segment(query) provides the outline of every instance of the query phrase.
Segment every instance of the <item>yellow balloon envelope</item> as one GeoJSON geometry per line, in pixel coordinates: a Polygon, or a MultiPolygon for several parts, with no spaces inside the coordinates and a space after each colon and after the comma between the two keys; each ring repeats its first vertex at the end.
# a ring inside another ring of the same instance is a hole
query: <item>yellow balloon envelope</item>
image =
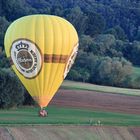
{"type": "Polygon", "coordinates": [[[78,49],[78,36],[76,31],[73,26],[69,22],[62,18],[56,16],[46,15],[33,15],[29,16],[25,16],[13,22],[9,27],[6,33],[5,38],[5,48],[7,56],[10,60],[13,69],[23,84],[35,101],[37,101],[41,108],[46,107],[60,86],[69,71],[71,67],[74,62],[78,49]]]}

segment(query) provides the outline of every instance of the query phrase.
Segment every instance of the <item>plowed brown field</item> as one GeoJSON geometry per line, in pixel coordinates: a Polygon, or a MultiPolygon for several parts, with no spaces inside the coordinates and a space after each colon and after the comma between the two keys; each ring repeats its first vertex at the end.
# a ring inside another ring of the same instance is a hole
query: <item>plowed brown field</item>
{"type": "Polygon", "coordinates": [[[37,126],[35,127],[18,127],[16,128],[12,127],[0,128],[0,140],[139,140],[140,136],[139,131],[140,133],[140,128],[136,128],[118,127],[109,127],[101,126],[103,127],[97,126],[99,127],[95,126],[37,126]]]}
{"type": "Polygon", "coordinates": [[[129,113],[136,114],[140,114],[140,96],[130,96],[119,94],[103,93],[92,91],[73,90],[68,90],[60,89],[53,99],[51,103],[52,105],[56,105],[73,107],[77,107],[84,108],[101,110],[117,112],[129,113]]]}

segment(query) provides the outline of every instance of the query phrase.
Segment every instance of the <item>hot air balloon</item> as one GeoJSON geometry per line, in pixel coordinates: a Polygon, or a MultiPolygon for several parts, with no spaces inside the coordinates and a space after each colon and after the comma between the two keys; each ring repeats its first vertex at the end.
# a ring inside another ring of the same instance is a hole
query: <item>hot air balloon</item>
{"type": "Polygon", "coordinates": [[[6,32],[4,41],[6,54],[10,61],[12,68],[32,97],[40,106],[41,110],[48,105],[51,100],[60,86],[64,79],[67,75],[76,57],[78,49],[78,36],[76,31],[72,24],[66,20],[62,18],[57,16],[47,15],[29,15],[31,16],[26,16],[18,19],[12,23],[9,27],[6,32]]]}

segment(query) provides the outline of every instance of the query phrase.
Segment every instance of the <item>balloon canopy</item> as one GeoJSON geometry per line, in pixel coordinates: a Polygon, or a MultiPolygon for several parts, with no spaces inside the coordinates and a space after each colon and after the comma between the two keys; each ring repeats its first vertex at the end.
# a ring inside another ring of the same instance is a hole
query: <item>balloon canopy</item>
{"type": "Polygon", "coordinates": [[[62,18],[56,16],[46,15],[30,15],[32,16],[27,16],[20,18],[12,23],[7,30],[4,43],[7,56],[10,60],[13,69],[23,84],[35,101],[37,101],[41,108],[46,107],[53,97],[63,81],[70,69],[74,61],[77,54],[78,48],[78,36],[76,31],[71,23],[62,18]]]}

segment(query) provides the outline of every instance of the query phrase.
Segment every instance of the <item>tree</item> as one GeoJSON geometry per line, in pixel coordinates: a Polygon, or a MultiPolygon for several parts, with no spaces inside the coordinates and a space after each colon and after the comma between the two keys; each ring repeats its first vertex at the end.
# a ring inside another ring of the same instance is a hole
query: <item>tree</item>
{"type": "Polygon", "coordinates": [[[88,35],[81,35],[80,40],[80,45],[79,43],[80,49],[82,49],[84,51],[88,51],[89,46],[92,44],[93,44],[93,38],[92,38],[88,35]]]}
{"type": "Polygon", "coordinates": [[[118,43],[114,36],[110,34],[100,34],[102,35],[98,35],[95,39],[94,37],[94,42],[89,45],[87,50],[87,52],[93,52],[93,54],[95,54],[99,56],[103,56],[116,57],[122,57],[122,53],[120,47],[119,49],[120,45],[118,48],[118,43]]]}
{"type": "Polygon", "coordinates": [[[36,103],[26,89],[24,87],[24,100],[23,105],[35,105],[36,103]]]}
{"type": "Polygon", "coordinates": [[[90,74],[88,70],[88,69],[83,68],[79,68],[79,71],[78,71],[80,74],[79,80],[83,82],[88,82],[89,78],[90,78],[90,74]]]}
{"type": "Polygon", "coordinates": [[[86,35],[90,35],[90,36],[94,37],[94,36],[99,34],[102,33],[105,27],[105,21],[103,17],[99,14],[98,14],[95,12],[90,11],[90,12],[87,13],[88,19],[87,28],[85,32],[86,35]]]}
{"type": "Polygon", "coordinates": [[[96,43],[102,43],[107,46],[109,46],[114,45],[116,40],[114,36],[110,34],[102,34],[98,35],[94,40],[96,43]]]}
{"type": "Polygon", "coordinates": [[[114,27],[109,29],[104,33],[106,34],[110,34],[114,35],[114,37],[118,40],[124,40],[122,41],[126,40],[127,37],[123,29],[118,25],[114,27]]]}
{"type": "Polygon", "coordinates": [[[69,73],[68,74],[67,79],[77,81],[79,80],[81,75],[80,75],[78,71],[74,69],[71,69],[69,73]]]}
{"type": "Polygon", "coordinates": [[[8,19],[8,21],[11,21],[16,19],[22,16],[28,15],[29,13],[32,8],[27,4],[25,0],[1,0],[2,7],[4,15],[5,15],[6,19],[8,19]],[[30,7],[30,10],[29,9],[30,7]]]}
{"type": "Polygon", "coordinates": [[[132,74],[132,67],[131,63],[126,60],[123,58],[112,58],[112,59],[108,57],[103,57],[105,58],[100,59],[96,65],[96,69],[93,72],[91,78],[91,82],[94,83],[106,85],[116,86],[120,86],[124,84],[123,83],[125,79],[126,78],[130,75],[132,74]]]}
{"type": "Polygon", "coordinates": [[[137,89],[135,88],[140,89],[140,77],[137,77],[136,80],[135,78],[131,84],[131,87],[137,89]]]}
{"type": "Polygon", "coordinates": [[[88,70],[84,68],[76,67],[76,69],[72,69],[68,75],[67,79],[71,80],[84,82],[88,82],[90,75],[89,71],[88,70]]]}
{"type": "Polygon", "coordinates": [[[6,55],[4,51],[2,52],[0,52],[0,68],[9,68],[10,66],[10,64],[8,58],[7,59],[6,55]]]}
{"type": "Polygon", "coordinates": [[[0,108],[6,108],[15,107],[22,104],[24,99],[24,90],[22,85],[17,78],[13,72],[12,73],[10,69],[0,69],[0,108]]]}
{"type": "Polygon", "coordinates": [[[88,24],[87,26],[87,19],[88,19],[86,15],[81,11],[80,7],[74,7],[74,8],[66,10],[65,9],[66,19],[72,23],[77,30],[80,35],[84,33],[87,28],[88,24]]]}
{"type": "Polygon", "coordinates": [[[6,31],[6,30],[10,23],[7,21],[5,17],[0,17],[0,47],[4,46],[3,45],[4,39],[4,35],[6,31]]]}
{"type": "Polygon", "coordinates": [[[3,12],[2,7],[2,3],[0,1],[0,16],[2,16],[3,12]]]}
{"type": "Polygon", "coordinates": [[[125,57],[126,58],[130,61],[135,65],[139,66],[140,64],[140,42],[139,41],[135,41],[132,43],[126,43],[124,48],[123,49],[123,54],[125,57]]]}
{"type": "Polygon", "coordinates": [[[140,65],[140,42],[136,41],[134,41],[133,44],[131,52],[131,62],[135,65],[140,65]]]}

